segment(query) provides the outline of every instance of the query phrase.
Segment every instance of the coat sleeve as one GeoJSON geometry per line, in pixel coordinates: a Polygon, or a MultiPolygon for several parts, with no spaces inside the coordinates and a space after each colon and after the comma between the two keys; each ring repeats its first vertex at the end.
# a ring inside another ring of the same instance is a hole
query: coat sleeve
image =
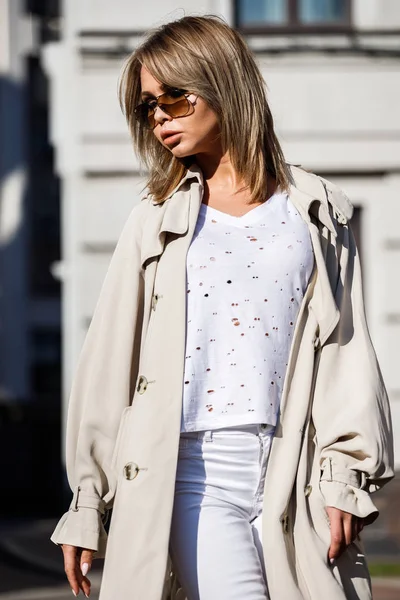
{"type": "Polygon", "coordinates": [[[66,437],[66,470],[73,497],[68,511],[62,516],[51,537],[55,544],[66,544],[94,550],[97,557],[104,557],[107,535],[104,527],[109,509],[112,507],[116,483],[116,477],[112,464],[112,457],[122,412],[130,404],[137,375],[143,311],[143,278],[140,255],[141,222],[147,201],[142,201],[132,211],[124,227],[111,260],[81,352],[69,400],[66,437]]]}
{"type": "Polygon", "coordinates": [[[337,326],[320,351],[320,360],[315,384],[312,417],[316,433],[316,441],[320,456],[320,489],[324,497],[325,505],[334,507],[366,519],[366,523],[372,523],[379,514],[369,494],[378,490],[394,476],[393,441],[390,408],[386,390],[367,326],[363,299],[360,261],[353,233],[349,225],[338,225],[338,236],[341,240],[339,256],[339,268],[335,299],[340,312],[340,318],[337,326]]]}

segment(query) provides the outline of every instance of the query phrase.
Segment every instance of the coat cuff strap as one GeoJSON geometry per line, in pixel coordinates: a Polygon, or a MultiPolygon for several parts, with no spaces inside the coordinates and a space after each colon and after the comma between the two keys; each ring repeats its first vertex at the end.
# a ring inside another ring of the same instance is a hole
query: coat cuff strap
{"type": "Polygon", "coordinates": [[[95,495],[83,492],[78,485],[74,490],[72,501],[69,509],[60,519],[50,539],[54,543],[58,545],[62,544],[66,544],[82,548],[94,550],[96,558],[104,558],[107,544],[107,533],[104,527],[110,511],[106,510],[104,501],[95,495]]]}
{"type": "Polygon", "coordinates": [[[366,482],[366,474],[360,471],[341,467],[334,462],[331,457],[326,457],[321,464],[321,476],[320,481],[336,482],[345,484],[361,489],[365,488],[366,482]]]}
{"type": "Polygon", "coordinates": [[[379,516],[379,512],[371,499],[370,495],[366,489],[366,478],[365,473],[350,469],[345,469],[339,466],[329,457],[322,462],[321,468],[322,470],[320,481],[320,489],[325,501],[325,505],[350,513],[361,518],[365,519],[366,524],[370,524],[379,516]]]}
{"type": "Polygon", "coordinates": [[[83,491],[80,486],[76,486],[74,490],[72,500],[69,509],[76,513],[80,508],[90,508],[98,510],[104,516],[106,512],[105,506],[105,502],[97,496],[88,493],[83,491]]]}

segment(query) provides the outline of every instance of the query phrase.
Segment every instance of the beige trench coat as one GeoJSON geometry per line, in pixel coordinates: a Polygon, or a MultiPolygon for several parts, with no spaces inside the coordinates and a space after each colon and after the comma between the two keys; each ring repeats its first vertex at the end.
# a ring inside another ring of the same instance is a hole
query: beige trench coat
{"type": "MultiPolygon", "coordinates": [[[[106,555],[100,600],[177,600],[186,598],[173,571],[168,552],[179,436],[185,347],[186,297],[185,261],[204,191],[202,171],[194,164],[165,202],[157,205],[147,193],[129,217],[114,253],[80,358],[70,400],[67,429],[67,471],[73,494],[70,509],[60,520],[51,538],[54,543],[65,543],[96,550],[98,558],[106,555]],[[103,524],[113,506],[108,538],[103,524]]],[[[298,315],[281,404],[279,424],[272,445],[265,485],[263,520],[263,547],[271,600],[334,600],[371,598],[369,576],[360,542],[352,543],[333,569],[326,560],[331,537],[325,506],[330,505],[373,521],[378,513],[369,495],[393,477],[393,456],[391,422],[388,400],[365,321],[358,254],[348,222],[353,208],[344,194],[331,183],[291,165],[292,183],[289,196],[309,227],[315,258],[315,269],[298,315]]]]}

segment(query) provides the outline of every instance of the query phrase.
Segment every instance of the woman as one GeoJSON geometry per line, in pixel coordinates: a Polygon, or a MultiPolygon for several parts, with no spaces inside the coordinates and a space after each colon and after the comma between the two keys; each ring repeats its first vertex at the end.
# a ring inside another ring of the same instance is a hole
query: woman
{"type": "Polygon", "coordinates": [[[358,254],[349,224],[352,208],[344,194],[329,182],[285,163],[266,99],[264,81],[244,40],[218,16],[186,17],[153,30],[129,58],[122,77],[120,95],[137,153],[150,171],[145,194],[128,219],[111,262],[80,359],[70,399],[67,434],[67,471],[74,494],[69,511],[61,519],[51,539],[63,549],[66,571],[73,593],[90,593],[89,571],[93,556],[106,556],[100,600],[128,599],[251,600],[371,598],[370,581],[358,533],[379,514],[369,495],[393,477],[392,436],[388,401],[365,321],[358,254]],[[108,537],[103,525],[110,508],[114,508],[108,537]]]}

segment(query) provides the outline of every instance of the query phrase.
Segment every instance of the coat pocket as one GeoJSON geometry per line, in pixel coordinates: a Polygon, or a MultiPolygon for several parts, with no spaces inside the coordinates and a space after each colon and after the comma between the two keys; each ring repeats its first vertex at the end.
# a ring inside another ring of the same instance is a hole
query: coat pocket
{"type": "Polygon", "coordinates": [[[326,510],[325,500],[320,488],[320,455],[315,444],[315,439],[309,439],[308,455],[312,460],[312,466],[308,474],[307,485],[305,489],[306,503],[312,527],[319,540],[319,544],[327,561],[331,538],[330,527],[330,522],[328,514],[326,510]]]}
{"type": "Polygon", "coordinates": [[[118,463],[118,459],[120,451],[121,446],[123,441],[123,437],[126,426],[128,416],[132,407],[128,406],[129,407],[125,407],[121,415],[120,422],[115,443],[112,457],[111,462],[111,467],[113,471],[117,472],[118,463]]]}

